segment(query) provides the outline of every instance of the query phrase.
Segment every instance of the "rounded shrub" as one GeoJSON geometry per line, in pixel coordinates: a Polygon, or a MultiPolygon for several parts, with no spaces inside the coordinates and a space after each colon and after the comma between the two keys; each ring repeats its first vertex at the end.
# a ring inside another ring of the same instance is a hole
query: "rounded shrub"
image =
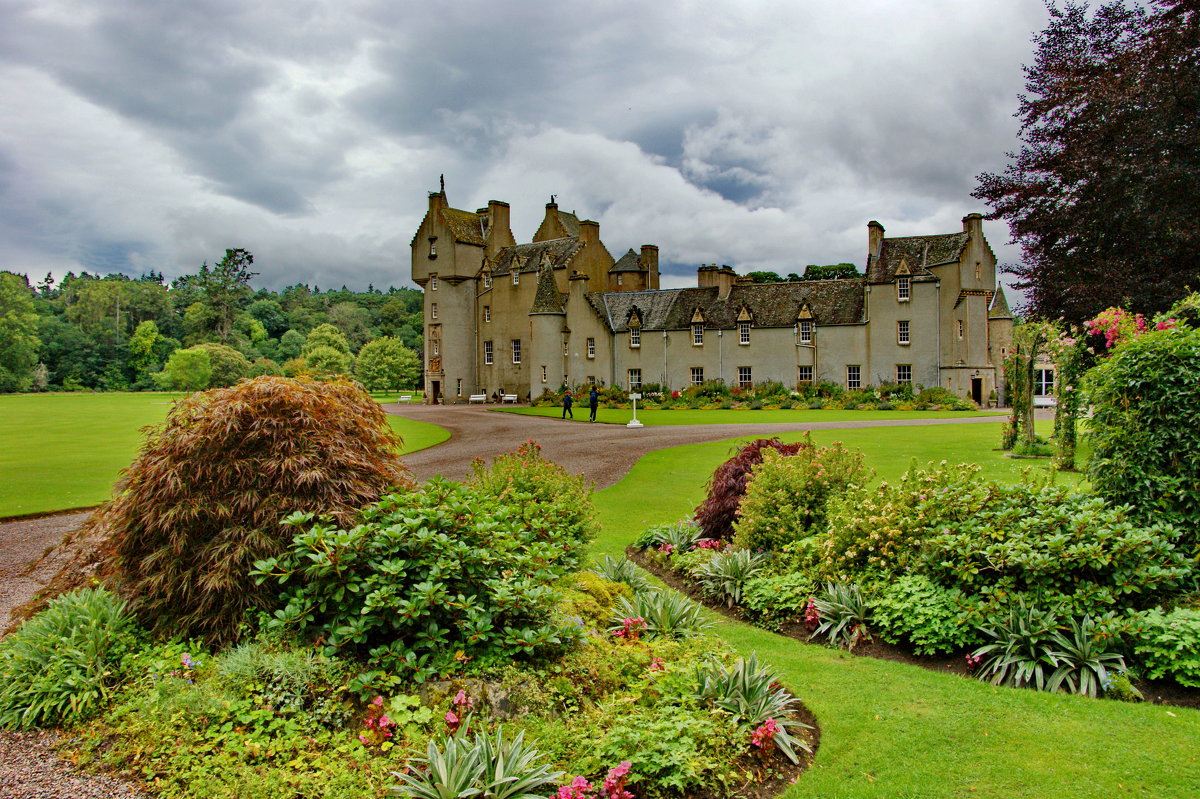
{"type": "Polygon", "coordinates": [[[709,481],[705,501],[694,511],[694,519],[700,527],[703,537],[715,539],[730,539],[733,535],[733,527],[741,501],[745,495],[752,469],[763,461],[763,450],[774,449],[786,456],[795,454],[802,449],[813,447],[807,436],[803,441],[787,444],[776,438],[759,439],[747,443],[738,448],[732,457],[717,467],[709,481]]]}
{"type": "Polygon", "coordinates": [[[387,490],[411,483],[397,455],[400,443],[380,406],[356,384],[260,376],[228,388],[194,394],[176,403],[162,426],[150,432],[136,461],[123,473],[115,498],[96,512],[87,525],[106,539],[104,548],[110,552],[113,577],[139,617],[159,631],[220,641],[232,640],[246,610],[263,606],[271,594],[246,578],[254,562],[282,552],[292,533],[281,521],[296,511],[327,515],[347,524],[355,519],[359,508],[378,499],[387,490]]]}

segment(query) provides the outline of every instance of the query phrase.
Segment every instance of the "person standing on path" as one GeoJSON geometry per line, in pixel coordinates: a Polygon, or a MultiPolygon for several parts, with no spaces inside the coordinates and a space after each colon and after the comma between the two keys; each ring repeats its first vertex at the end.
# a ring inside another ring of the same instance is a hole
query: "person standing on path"
{"type": "Polygon", "coordinates": [[[594,384],[591,388],[589,395],[589,407],[590,415],[589,422],[596,422],[596,417],[598,405],[598,391],[594,384]]]}
{"type": "Polygon", "coordinates": [[[563,410],[562,418],[565,419],[569,417],[573,420],[573,414],[572,410],[573,400],[572,394],[568,391],[564,393],[562,402],[563,410]]]}

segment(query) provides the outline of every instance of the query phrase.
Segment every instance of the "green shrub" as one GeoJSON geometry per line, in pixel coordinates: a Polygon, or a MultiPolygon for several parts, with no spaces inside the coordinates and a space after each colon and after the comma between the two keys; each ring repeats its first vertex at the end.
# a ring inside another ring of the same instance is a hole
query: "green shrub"
{"type": "Polygon", "coordinates": [[[150,433],[137,460],[126,470],[114,499],[91,517],[87,526],[108,541],[102,548],[112,551],[117,581],[141,620],[167,635],[202,636],[211,641],[233,641],[247,610],[269,605],[270,593],[246,578],[255,561],[281,553],[293,534],[281,520],[295,511],[329,514],[347,523],[386,490],[409,483],[396,452],[400,443],[379,404],[356,384],[261,377],[234,386],[191,395],[175,404],[163,426],[150,433]]]}
{"type": "Polygon", "coordinates": [[[793,454],[786,456],[777,450],[763,449],[761,462],[753,467],[744,497],[738,506],[738,517],[734,524],[734,545],[741,548],[774,550],[787,543],[807,536],[824,528],[829,503],[853,486],[865,483],[871,473],[863,466],[863,453],[847,450],[839,441],[828,447],[813,447],[807,436],[804,445],[793,454]]]}
{"type": "Polygon", "coordinates": [[[338,728],[349,719],[352,710],[345,687],[350,670],[346,661],[329,658],[309,648],[272,647],[259,641],[251,641],[227,650],[214,659],[211,676],[214,683],[254,709],[268,712],[251,715],[247,726],[261,725],[269,729],[282,723],[292,723],[297,730],[311,733],[321,728],[338,728]]]}
{"type": "Polygon", "coordinates": [[[88,717],[106,704],[112,690],[122,676],[122,660],[136,644],[135,627],[123,601],[103,588],[86,588],[59,597],[0,642],[0,727],[22,729],[71,723],[88,717]]]}
{"type": "Polygon", "coordinates": [[[593,571],[578,572],[569,578],[570,587],[563,589],[562,612],[569,617],[577,617],[588,626],[595,629],[606,627],[618,597],[634,593],[629,584],[622,581],[612,581],[593,571]]]}
{"type": "Polygon", "coordinates": [[[1143,613],[1139,621],[1141,629],[1132,645],[1141,673],[1145,677],[1155,679],[1168,677],[1183,685],[1200,689],[1200,609],[1178,608],[1168,613],[1156,609],[1143,613]]]}
{"type": "MultiPolygon", "coordinates": [[[[1095,411],[1087,427],[1093,450],[1087,473],[1097,493],[1116,504],[1130,504],[1145,519],[1174,521],[1191,531],[1200,531],[1200,429],[1200,329],[1177,327],[1135,337],[1118,346],[1111,357],[1090,371],[1088,395],[1095,411]]],[[[1195,532],[1186,538],[1193,553],[1199,540],[1195,532]]]]}
{"type": "Polygon", "coordinates": [[[894,581],[874,585],[866,600],[870,610],[871,629],[880,639],[890,644],[907,643],[919,654],[930,654],[956,651],[976,641],[976,634],[969,622],[971,615],[965,595],[960,590],[944,588],[922,575],[906,575],[894,581]]]}
{"type": "Polygon", "coordinates": [[[1069,619],[1065,627],[1051,634],[1056,648],[1054,654],[1057,666],[1047,685],[1047,691],[1057,691],[1064,687],[1069,692],[1094,697],[1099,696],[1112,681],[1113,676],[1125,670],[1124,658],[1119,653],[1110,650],[1103,636],[1097,634],[1096,625],[1092,617],[1085,617],[1081,620],[1069,619]]]}
{"type": "Polygon", "coordinates": [[[313,521],[312,514],[295,514],[286,521],[299,529],[286,553],[257,563],[253,575],[280,585],[282,605],[270,625],[297,630],[324,642],[327,653],[354,652],[385,672],[422,680],[459,668],[455,655],[484,663],[531,654],[566,641],[577,628],[552,622],[551,615],[558,598],[551,585],[574,569],[583,547],[577,531],[560,525],[561,512],[520,492],[497,498],[480,490],[434,478],[417,492],[389,495],[362,511],[362,523],[350,529],[313,521]]]}
{"type": "Polygon", "coordinates": [[[531,441],[521,445],[514,451],[497,457],[490,466],[477,457],[472,464],[472,475],[469,484],[481,494],[505,503],[535,505],[539,523],[557,528],[555,534],[566,548],[572,570],[576,569],[586,544],[593,539],[598,528],[595,510],[591,499],[592,487],[582,476],[569,474],[566,470],[542,456],[540,446],[531,441]]]}
{"type": "Polygon", "coordinates": [[[211,370],[210,378],[207,388],[215,388],[228,387],[249,376],[253,370],[251,362],[240,352],[229,346],[217,343],[203,343],[195,346],[190,349],[204,351],[209,355],[211,370]]]}
{"type": "Polygon", "coordinates": [[[1006,612],[997,614],[978,630],[988,643],[974,651],[970,657],[979,663],[975,676],[996,685],[1046,690],[1053,674],[1058,666],[1055,650],[1054,634],[1057,622],[1051,613],[1020,601],[1011,605],[1006,612]]]}
{"type": "Polygon", "coordinates": [[[817,589],[817,580],[808,574],[799,572],[753,577],[746,581],[742,593],[742,608],[769,627],[777,627],[783,624],[798,621],[803,615],[809,600],[817,589]]]}
{"type": "Polygon", "coordinates": [[[428,744],[425,758],[410,759],[407,770],[393,773],[401,782],[392,789],[398,795],[412,799],[447,799],[451,797],[481,796],[491,799],[526,799],[538,796],[531,791],[547,789],[563,776],[563,772],[552,772],[537,749],[525,743],[523,732],[506,741],[501,728],[493,734],[478,733],[468,738],[463,728],[460,733],[446,739],[442,748],[432,739],[428,744]]]}
{"type": "Polygon", "coordinates": [[[758,665],[756,653],[752,653],[749,659],[739,658],[730,669],[712,661],[697,669],[699,686],[698,695],[712,707],[724,712],[743,734],[749,735],[766,722],[774,720],[775,728],[772,738],[774,745],[794,763],[800,762],[794,750],[798,748],[810,753],[812,749],[804,739],[797,734],[799,730],[812,727],[790,717],[798,701],[779,685],[780,675],[770,667],[758,665]]]}
{"type": "Polygon", "coordinates": [[[710,628],[713,624],[706,617],[701,607],[684,596],[672,590],[647,590],[630,599],[623,597],[618,600],[617,609],[613,616],[610,631],[615,632],[621,631],[627,619],[643,619],[639,633],[648,638],[679,638],[691,636],[710,628]]]}
{"type": "Polygon", "coordinates": [[[647,588],[649,583],[646,573],[634,563],[624,558],[614,558],[607,555],[588,571],[608,581],[626,584],[634,593],[639,592],[647,588]]]}
{"type": "Polygon", "coordinates": [[[765,553],[754,552],[747,550],[730,550],[716,554],[696,570],[696,574],[706,593],[726,602],[727,606],[733,607],[741,602],[745,582],[759,572],[768,557],[765,553]]]}
{"type": "Polygon", "coordinates": [[[706,499],[694,512],[694,518],[704,537],[723,540],[732,538],[741,500],[745,495],[753,468],[762,462],[764,451],[775,450],[789,457],[804,448],[813,448],[810,440],[786,444],[777,438],[755,440],[739,445],[732,456],[715,470],[706,487],[706,499]]]}

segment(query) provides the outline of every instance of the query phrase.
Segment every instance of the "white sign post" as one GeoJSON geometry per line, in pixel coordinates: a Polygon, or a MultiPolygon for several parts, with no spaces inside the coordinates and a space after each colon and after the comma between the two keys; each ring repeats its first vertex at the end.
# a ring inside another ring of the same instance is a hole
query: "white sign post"
{"type": "Polygon", "coordinates": [[[636,401],[643,396],[639,393],[631,393],[629,396],[632,403],[632,410],[633,412],[632,419],[626,426],[629,428],[640,428],[644,426],[636,417],[636,401]]]}

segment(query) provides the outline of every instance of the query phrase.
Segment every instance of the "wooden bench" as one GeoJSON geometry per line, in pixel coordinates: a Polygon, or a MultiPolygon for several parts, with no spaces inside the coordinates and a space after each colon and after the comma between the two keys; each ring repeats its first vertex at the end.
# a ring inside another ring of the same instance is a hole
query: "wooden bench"
{"type": "Polygon", "coordinates": [[[412,401],[413,397],[412,395],[400,395],[398,401],[403,403],[412,401]]]}
{"type": "Polygon", "coordinates": [[[502,403],[507,403],[516,404],[518,401],[518,396],[515,394],[504,394],[502,397],[502,403]]]}
{"type": "Polygon", "coordinates": [[[474,394],[469,396],[469,404],[478,403],[486,403],[488,398],[486,394],[474,394]]]}
{"type": "Polygon", "coordinates": [[[1033,405],[1037,408],[1049,408],[1056,407],[1056,399],[1051,395],[1039,395],[1033,397],[1033,405]]]}

